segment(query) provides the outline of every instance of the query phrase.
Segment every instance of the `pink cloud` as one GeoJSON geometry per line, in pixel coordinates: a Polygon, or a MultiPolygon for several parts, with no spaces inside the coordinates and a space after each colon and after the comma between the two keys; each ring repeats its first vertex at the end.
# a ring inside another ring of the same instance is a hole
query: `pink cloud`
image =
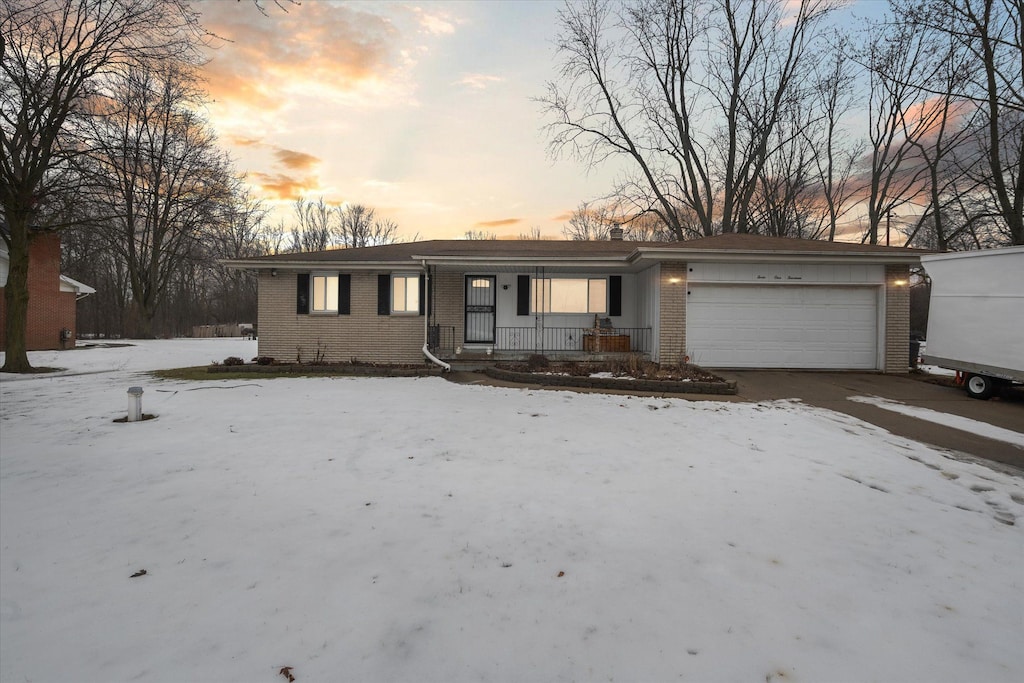
{"type": "Polygon", "coordinates": [[[360,84],[389,75],[397,68],[399,42],[396,28],[384,17],[345,5],[323,2],[308,2],[289,7],[288,13],[273,13],[267,16],[237,4],[216,2],[202,4],[204,26],[225,41],[219,48],[210,52],[211,61],[203,68],[211,95],[216,101],[240,103],[263,109],[278,109],[286,103],[288,89],[302,83],[328,91],[346,91],[358,88],[360,84]]]}

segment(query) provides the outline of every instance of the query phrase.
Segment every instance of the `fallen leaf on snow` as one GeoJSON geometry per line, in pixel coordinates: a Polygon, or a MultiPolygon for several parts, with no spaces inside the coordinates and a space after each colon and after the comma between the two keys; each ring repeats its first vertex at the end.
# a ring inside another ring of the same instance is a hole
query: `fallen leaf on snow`
{"type": "Polygon", "coordinates": [[[130,575],[130,578],[135,578],[147,575],[147,571],[146,569],[142,569],[130,575]]]}

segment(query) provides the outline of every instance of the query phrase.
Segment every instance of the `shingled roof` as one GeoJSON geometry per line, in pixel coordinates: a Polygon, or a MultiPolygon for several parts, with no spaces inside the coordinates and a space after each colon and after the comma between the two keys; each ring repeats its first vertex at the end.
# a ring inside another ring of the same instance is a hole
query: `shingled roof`
{"type": "Polygon", "coordinates": [[[625,263],[646,257],[670,258],[674,254],[683,257],[689,252],[775,255],[796,254],[892,257],[896,260],[915,257],[932,252],[920,249],[743,234],[725,234],[687,241],[677,242],[531,240],[430,240],[369,247],[274,255],[251,259],[238,259],[225,262],[230,266],[242,268],[268,268],[287,265],[376,264],[408,264],[413,260],[493,260],[512,261],[521,259],[525,262],[537,260],[587,260],[625,263]]]}

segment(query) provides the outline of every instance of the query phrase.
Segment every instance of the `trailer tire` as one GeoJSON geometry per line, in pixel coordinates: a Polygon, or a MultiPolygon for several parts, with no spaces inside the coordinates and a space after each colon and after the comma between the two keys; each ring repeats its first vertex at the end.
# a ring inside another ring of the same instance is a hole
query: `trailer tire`
{"type": "Polygon", "coordinates": [[[983,375],[975,374],[969,374],[964,384],[967,394],[971,398],[986,400],[992,397],[996,392],[998,388],[998,381],[994,378],[983,375]]]}

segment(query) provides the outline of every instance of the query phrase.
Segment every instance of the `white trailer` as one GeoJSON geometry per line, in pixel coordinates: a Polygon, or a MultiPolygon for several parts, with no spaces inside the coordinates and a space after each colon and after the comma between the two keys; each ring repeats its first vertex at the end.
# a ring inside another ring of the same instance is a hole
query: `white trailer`
{"type": "Polygon", "coordinates": [[[922,256],[921,261],[932,282],[924,362],[963,373],[966,392],[973,398],[986,399],[994,395],[1007,382],[1024,382],[1024,247],[1005,248],[922,256]]]}

